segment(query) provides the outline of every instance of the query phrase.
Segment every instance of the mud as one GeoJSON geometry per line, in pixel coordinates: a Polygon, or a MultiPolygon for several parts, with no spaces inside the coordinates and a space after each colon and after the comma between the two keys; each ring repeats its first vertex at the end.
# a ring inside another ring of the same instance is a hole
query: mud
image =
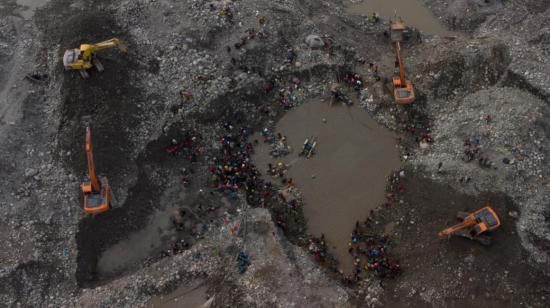
{"type": "Polygon", "coordinates": [[[394,20],[397,18],[402,18],[408,26],[414,27],[419,29],[423,32],[432,35],[446,36],[451,34],[433,14],[417,0],[364,0],[360,2],[351,4],[345,9],[352,14],[359,14],[367,16],[370,18],[374,13],[378,13],[381,18],[385,20],[394,20]]]}
{"type": "Polygon", "coordinates": [[[393,307],[417,307],[429,303],[434,306],[447,305],[454,307],[470,306],[473,301],[478,300],[490,306],[507,307],[516,307],[523,303],[529,303],[535,307],[543,307],[547,299],[548,286],[543,281],[548,281],[550,272],[537,270],[520,243],[515,226],[517,220],[513,217],[517,210],[517,206],[509,197],[502,193],[482,192],[476,196],[460,193],[450,187],[423,177],[419,171],[405,170],[406,176],[399,181],[403,192],[396,192],[398,202],[391,206],[380,210],[373,217],[373,232],[380,233],[387,231],[393,253],[401,258],[403,273],[399,279],[385,281],[385,287],[391,291],[383,302],[393,307]],[[459,211],[473,211],[488,204],[497,212],[501,221],[501,228],[492,234],[491,246],[487,246],[461,237],[452,237],[448,240],[439,240],[436,233],[457,222],[456,216],[459,211]],[[521,285],[525,288],[517,289],[514,285],[521,285]]]}
{"type": "MultiPolygon", "coordinates": [[[[257,149],[253,158],[259,169],[266,173],[268,163],[275,164],[282,161],[289,166],[286,177],[291,178],[302,194],[304,202],[304,214],[308,222],[308,230],[314,236],[325,235],[330,251],[338,258],[342,271],[349,272],[353,269],[353,262],[347,251],[351,232],[356,221],[364,219],[377,206],[384,200],[387,176],[400,166],[400,162],[394,134],[379,125],[363,110],[355,106],[349,107],[335,104],[331,107],[328,102],[314,100],[287,112],[277,124],[276,131],[287,137],[288,144],[294,151],[282,159],[271,159],[268,148],[264,146],[257,149]],[[317,137],[318,146],[315,154],[309,159],[298,156],[305,138],[317,137]]],[[[281,180],[267,176],[266,179],[276,182],[281,180]]]]}
{"type": "Polygon", "coordinates": [[[104,276],[110,275],[121,272],[129,265],[134,264],[145,259],[151,255],[158,253],[165,247],[167,241],[171,239],[175,234],[175,229],[171,220],[174,210],[174,208],[154,213],[144,228],[130,235],[129,238],[114,245],[105,250],[99,258],[97,268],[99,275],[104,276]]]}
{"type": "Polygon", "coordinates": [[[149,308],[194,308],[201,307],[208,299],[207,294],[208,287],[204,281],[197,281],[189,285],[182,285],[169,294],[156,296],[149,301],[149,308]]]}

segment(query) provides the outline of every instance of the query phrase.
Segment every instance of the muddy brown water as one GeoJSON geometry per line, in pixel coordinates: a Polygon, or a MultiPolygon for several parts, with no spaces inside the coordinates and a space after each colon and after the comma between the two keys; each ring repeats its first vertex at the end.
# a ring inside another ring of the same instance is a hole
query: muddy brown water
{"type": "Polygon", "coordinates": [[[127,239],[116,244],[110,247],[102,253],[98,261],[97,268],[98,273],[102,276],[109,276],[126,270],[130,265],[138,263],[154,253],[163,249],[169,239],[175,235],[175,230],[172,223],[171,218],[175,210],[172,209],[158,211],[152,215],[147,225],[141,230],[130,235],[127,239]]]}
{"type": "Polygon", "coordinates": [[[338,259],[342,270],[349,273],[353,267],[352,260],[348,253],[348,244],[356,221],[365,219],[371,210],[384,201],[386,178],[394,170],[400,167],[399,153],[396,144],[396,136],[376,123],[366,112],[358,107],[349,107],[338,105],[330,106],[325,102],[315,101],[307,103],[288,112],[277,124],[276,131],[286,136],[293,151],[281,160],[272,159],[269,155],[269,146],[262,143],[256,148],[253,158],[257,166],[265,175],[268,163],[284,162],[289,165],[288,174],[302,193],[304,201],[304,214],[308,221],[309,232],[315,236],[325,235],[330,250],[338,259]],[[297,156],[305,139],[316,135],[318,142],[317,152],[310,160],[297,156]]]}
{"type": "Polygon", "coordinates": [[[432,13],[417,0],[363,0],[362,2],[354,3],[348,6],[347,10],[349,13],[366,15],[370,17],[376,11],[385,21],[391,19],[395,20],[395,16],[402,18],[408,26],[413,26],[428,34],[444,36],[451,34],[432,13]]]}

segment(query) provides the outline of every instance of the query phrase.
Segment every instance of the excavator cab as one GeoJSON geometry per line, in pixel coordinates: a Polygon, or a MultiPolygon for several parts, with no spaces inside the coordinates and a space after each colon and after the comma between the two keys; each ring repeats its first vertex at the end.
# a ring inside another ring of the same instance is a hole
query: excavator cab
{"type": "Polygon", "coordinates": [[[82,191],[84,197],[83,206],[85,213],[91,215],[96,215],[108,211],[111,207],[110,192],[110,188],[104,179],[103,181],[100,181],[101,185],[101,188],[99,192],[95,192],[91,190],[91,186],[90,182],[84,182],[81,186],[82,191]]]}
{"type": "Polygon", "coordinates": [[[406,80],[402,86],[401,79],[398,77],[393,77],[392,81],[393,83],[394,91],[393,89],[394,95],[394,99],[396,103],[402,105],[409,104],[415,101],[415,96],[414,89],[411,82],[406,80]]]}
{"type": "Polygon", "coordinates": [[[86,133],[86,150],[88,169],[88,178],[81,184],[81,188],[83,195],[83,207],[86,214],[95,215],[108,211],[111,207],[110,192],[110,188],[106,178],[101,180],[97,178],[92,150],[91,129],[87,126],[86,133]]]}

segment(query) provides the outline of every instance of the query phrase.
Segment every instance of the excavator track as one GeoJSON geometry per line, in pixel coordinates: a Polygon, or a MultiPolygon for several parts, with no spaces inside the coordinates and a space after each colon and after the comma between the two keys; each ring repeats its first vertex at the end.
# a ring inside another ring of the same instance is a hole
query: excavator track
{"type": "Polygon", "coordinates": [[[92,61],[92,62],[94,66],[97,70],[98,72],[102,72],[104,71],[104,67],[101,62],[97,57],[93,57],[95,58],[92,61]]]}

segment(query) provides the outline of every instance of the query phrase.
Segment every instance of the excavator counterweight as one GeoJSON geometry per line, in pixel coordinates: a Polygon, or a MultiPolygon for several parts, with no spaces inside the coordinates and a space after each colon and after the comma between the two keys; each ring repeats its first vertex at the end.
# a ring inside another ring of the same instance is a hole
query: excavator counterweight
{"type": "Polygon", "coordinates": [[[87,69],[94,67],[100,72],[104,70],[103,66],[97,57],[95,52],[105,49],[117,47],[122,52],[126,53],[128,49],[119,39],[115,38],[95,44],[81,44],[79,48],[66,50],[63,57],[63,63],[66,70],[78,70],[84,79],[88,77],[87,69]]]}
{"type": "Polygon", "coordinates": [[[110,188],[106,179],[101,180],[97,178],[94,161],[92,147],[91,130],[88,126],[86,129],[86,145],[85,147],[87,159],[88,179],[81,184],[81,189],[83,193],[83,207],[86,214],[96,215],[107,211],[111,208],[110,197],[110,188]]]}

